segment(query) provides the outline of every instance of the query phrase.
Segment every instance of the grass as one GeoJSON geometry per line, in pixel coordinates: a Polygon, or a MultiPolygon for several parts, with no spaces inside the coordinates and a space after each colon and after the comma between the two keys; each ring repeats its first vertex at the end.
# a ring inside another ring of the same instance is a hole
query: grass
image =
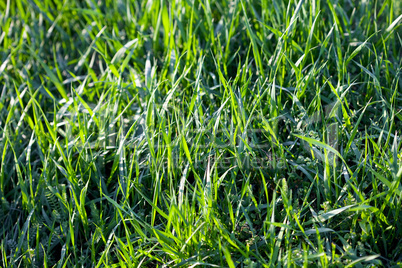
{"type": "Polygon", "coordinates": [[[293,0],[229,1],[201,0],[149,1],[125,0],[116,1],[0,0],[0,199],[0,267],[193,267],[197,266],[226,267],[357,267],[376,266],[399,267],[402,263],[402,148],[402,78],[402,5],[400,1],[293,0]]]}

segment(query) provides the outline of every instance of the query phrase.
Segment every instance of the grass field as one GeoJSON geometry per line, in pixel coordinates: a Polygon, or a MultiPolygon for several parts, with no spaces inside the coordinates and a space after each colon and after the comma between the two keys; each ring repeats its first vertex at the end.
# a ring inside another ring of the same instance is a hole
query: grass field
{"type": "Polygon", "coordinates": [[[112,0],[2,0],[0,6],[0,267],[347,267],[402,267],[402,1],[292,0],[174,0],[170,1],[112,0]]]}

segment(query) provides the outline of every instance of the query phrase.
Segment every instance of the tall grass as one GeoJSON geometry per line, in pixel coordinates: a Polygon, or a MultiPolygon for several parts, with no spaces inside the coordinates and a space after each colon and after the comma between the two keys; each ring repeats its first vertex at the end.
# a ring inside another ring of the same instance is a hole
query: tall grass
{"type": "Polygon", "coordinates": [[[402,4],[398,1],[289,0],[233,1],[198,0],[152,1],[122,0],[118,1],[0,0],[0,169],[0,267],[200,267],[304,267],[313,266],[332,267],[397,266],[402,264],[401,178],[402,174],[402,84],[401,77],[402,55],[402,4]]]}

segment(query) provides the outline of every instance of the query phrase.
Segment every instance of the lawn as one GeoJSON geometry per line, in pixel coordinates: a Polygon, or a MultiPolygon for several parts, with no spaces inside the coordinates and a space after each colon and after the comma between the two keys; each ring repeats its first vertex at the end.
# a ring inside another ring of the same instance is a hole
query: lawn
{"type": "Polygon", "coordinates": [[[0,267],[355,267],[401,267],[402,259],[402,1],[392,0],[259,0],[143,0],[1,0],[0,8],[0,267]]]}

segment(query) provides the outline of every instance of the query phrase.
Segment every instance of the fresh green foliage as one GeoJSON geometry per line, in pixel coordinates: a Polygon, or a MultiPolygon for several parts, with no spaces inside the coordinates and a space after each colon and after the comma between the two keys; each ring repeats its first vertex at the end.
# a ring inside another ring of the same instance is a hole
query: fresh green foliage
{"type": "Polygon", "coordinates": [[[394,0],[347,1],[343,0],[232,0],[147,0],[85,0],[5,0],[0,2],[0,251],[0,267],[283,267],[331,267],[400,266],[402,262],[402,113],[402,2],[394,0]]]}

